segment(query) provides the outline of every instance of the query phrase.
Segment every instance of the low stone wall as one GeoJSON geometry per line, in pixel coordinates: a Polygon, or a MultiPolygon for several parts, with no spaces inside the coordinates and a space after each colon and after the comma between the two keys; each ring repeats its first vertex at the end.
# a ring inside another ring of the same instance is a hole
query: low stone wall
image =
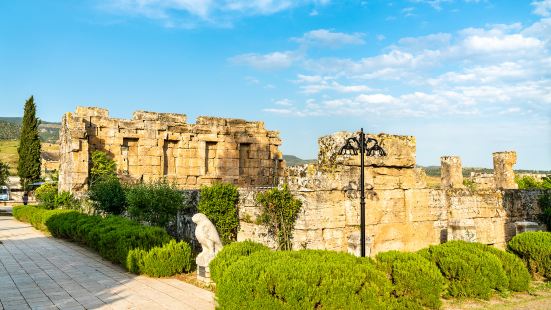
{"type": "MultiPolygon", "coordinates": [[[[481,242],[503,248],[508,240],[515,234],[515,221],[537,221],[541,211],[537,201],[540,191],[514,190],[513,182],[512,165],[517,158],[514,152],[493,153],[497,166],[499,187],[474,190],[463,186],[460,157],[448,156],[442,158],[446,173],[442,174],[443,189],[427,189],[425,172],[415,167],[415,138],[408,136],[396,136],[382,134],[368,136],[378,140],[388,156],[367,158],[365,172],[366,200],[366,248],[369,255],[390,250],[416,251],[429,245],[456,239],[481,242]]],[[[357,135],[357,133],[340,132],[319,139],[320,150],[317,163],[284,169],[280,184],[287,184],[293,195],[302,201],[303,207],[295,226],[293,248],[323,249],[342,251],[359,247],[360,212],[359,191],[360,170],[359,156],[339,155],[338,151],[347,138],[357,135]]],[[[277,246],[265,228],[256,222],[261,209],[256,205],[255,198],[260,189],[242,189],[240,193],[239,212],[241,224],[238,236],[239,241],[249,239],[260,242],[272,247],[277,246]]]]}
{"type": "MultiPolygon", "coordinates": [[[[465,189],[377,189],[368,191],[366,202],[366,247],[368,255],[375,255],[380,252],[391,250],[415,251],[430,245],[456,239],[475,241],[504,248],[506,244],[515,234],[515,222],[524,221],[537,222],[541,211],[536,200],[542,191],[536,190],[491,190],[475,192],[465,189]]],[[[360,210],[357,190],[342,191],[338,190],[320,191],[293,190],[293,194],[303,202],[303,208],[295,226],[293,244],[293,248],[323,249],[341,251],[347,251],[351,243],[358,243],[360,210]]],[[[238,241],[250,239],[275,248],[276,244],[263,225],[256,224],[260,210],[255,201],[256,195],[265,189],[241,189],[239,206],[240,226],[238,241]]]]}

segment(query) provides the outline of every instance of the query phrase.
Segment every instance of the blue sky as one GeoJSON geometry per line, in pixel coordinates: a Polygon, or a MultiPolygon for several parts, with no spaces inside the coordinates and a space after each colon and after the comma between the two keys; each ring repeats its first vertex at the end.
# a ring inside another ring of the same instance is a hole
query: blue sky
{"type": "Polygon", "coordinates": [[[49,121],[59,121],[63,112],[74,111],[77,105],[108,107],[112,116],[128,118],[134,110],[186,113],[191,123],[200,114],[265,121],[267,128],[281,131],[283,153],[307,158],[317,157],[317,137],[336,131],[364,129],[373,133],[381,132],[416,136],[418,165],[438,165],[441,155],[459,155],[465,166],[492,167],[492,151],[516,150],[518,155],[517,169],[551,169],[551,1],[429,0],[393,1],[271,0],[116,0],[94,1],[2,0],[0,4],[0,107],[2,116],[21,116],[25,99],[35,95],[39,117],[49,121]]]}

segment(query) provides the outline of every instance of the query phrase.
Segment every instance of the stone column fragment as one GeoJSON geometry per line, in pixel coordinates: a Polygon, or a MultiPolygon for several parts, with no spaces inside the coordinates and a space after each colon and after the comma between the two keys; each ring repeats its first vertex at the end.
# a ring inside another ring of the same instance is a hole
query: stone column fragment
{"type": "Polygon", "coordinates": [[[456,156],[442,156],[441,159],[441,182],[443,188],[462,188],[464,187],[463,183],[462,166],[461,162],[460,157],[456,156]]]}
{"type": "Polygon", "coordinates": [[[494,177],[496,188],[501,189],[517,189],[518,187],[514,179],[515,175],[514,176],[513,166],[516,162],[517,156],[515,151],[507,151],[505,152],[497,152],[493,153],[494,177]]]}

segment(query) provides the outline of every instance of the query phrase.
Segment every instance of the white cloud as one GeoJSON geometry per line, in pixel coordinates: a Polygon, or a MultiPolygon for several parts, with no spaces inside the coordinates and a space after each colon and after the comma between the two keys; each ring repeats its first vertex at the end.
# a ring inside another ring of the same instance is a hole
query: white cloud
{"type": "Polygon", "coordinates": [[[280,69],[290,67],[300,56],[294,52],[290,51],[283,52],[275,52],[266,54],[262,54],[250,53],[238,55],[230,59],[230,61],[236,64],[247,65],[259,69],[280,69]]]}
{"type": "Polygon", "coordinates": [[[476,35],[467,37],[464,42],[465,46],[469,51],[489,53],[498,52],[505,52],[529,49],[540,48],[543,44],[540,40],[533,38],[525,37],[520,34],[514,34],[501,37],[496,37],[480,36],[476,35]]]}
{"type": "Polygon", "coordinates": [[[365,43],[363,38],[364,34],[362,33],[353,33],[351,34],[339,32],[334,32],[330,30],[324,29],[317,29],[305,33],[302,37],[296,38],[292,38],[291,40],[305,45],[309,45],[331,47],[339,47],[343,45],[360,45],[365,43]]]}
{"type": "Polygon", "coordinates": [[[292,100],[285,98],[284,99],[280,99],[273,102],[277,105],[284,106],[291,106],[293,105],[292,100]]]}
{"type": "Polygon", "coordinates": [[[326,5],[331,1],[327,0],[301,0],[297,1],[287,0],[110,0],[102,7],[105,9],[114,13],[127,14],[142,16],[148,18],[162,21],[165,26],[172,27],[186,27],[191,28],[201,24],[206,24],[220,26],[230,26],[233,20],[248,16],[265,15],[269,15],[301,6],[310,5],[317,6],[326,5]]]}
{"type": "Polygon", "coordinates": [[[551,0],[544,0],[542,1],[535,1],[531,3],[534,7],[535,7],[533,12],[538,15],[542,16],[547,17],[551,15],[551,0]]]}

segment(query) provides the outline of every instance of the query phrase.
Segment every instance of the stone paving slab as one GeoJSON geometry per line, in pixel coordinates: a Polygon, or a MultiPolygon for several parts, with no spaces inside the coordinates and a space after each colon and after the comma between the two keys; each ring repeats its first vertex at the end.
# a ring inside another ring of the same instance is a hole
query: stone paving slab
{"type": "Polygon", "coordinates": [[[18,309],[214,309],[214,295],[210,292],[175,279],[159,279],[133,275],[127,272],[121,267],[102,259],[99,255],[77,244],[47,236],[26,223],[22,223],[8,216],[0,216],[0,310],[18,309]]]}

